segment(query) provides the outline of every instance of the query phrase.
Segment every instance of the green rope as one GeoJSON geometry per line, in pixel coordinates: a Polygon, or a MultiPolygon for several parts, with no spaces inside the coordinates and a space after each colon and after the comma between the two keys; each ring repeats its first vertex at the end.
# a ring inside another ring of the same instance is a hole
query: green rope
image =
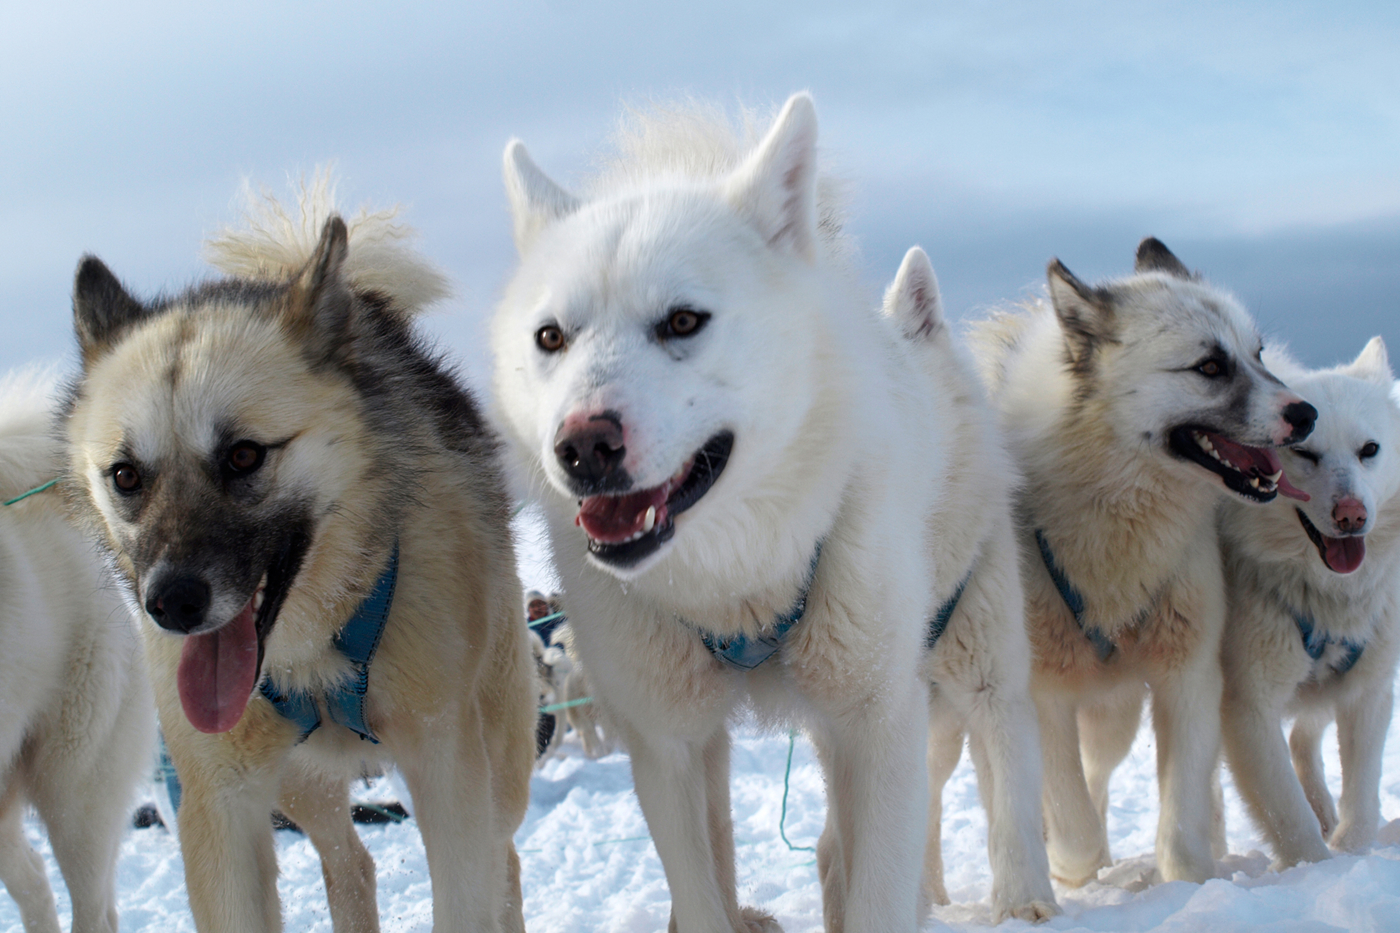
{"type": "Polygon", "coordinates": [[[618,839],[604,840],[592,843],[593,846],[596,847],[614,844],[641,841],[647,841],[652,838],[648,835],[624,838],[618,839]]]}
{"type": "Polygon", "coordinates": [[[528,627],[532,629],[554,620],[564,617],[564,613],[560,611],[545,616],[539,619],[527,623],[528,627]]]}
{"type": "Polygon", "coordinates": [[[29,490],[16,497],[3,502],[3,506],[8,506],[13,505],[29,497],[45,491],[57,485],[58,479],[56,478],[39,486],[29,490]]]}
{"type": "Polygon", "coordinates": [[[402,823],[407,817],[384,807],[371,803],[360,803],[356,805],[364,809],[381,814],[395,824],[402,823]]]}
{"type": "Polygon", "coordinates": [[[799,851],[816,852],[815,847],[803,846],[795,846],[788,838],[785,831],[785,823],[789,793],[790,775],[795,744],[795,730],[789,730],[790,741],[784,777],[782,804],[779,827],[782,840],[791,851],[799,851]]]}
{"type": "Polygon", "coordinates": [[[550,713],[587,704],[594,702],[592,697],[585,697],[574,700],[551,704],[544,706],[539,709],[539,713],[550,713]]]}

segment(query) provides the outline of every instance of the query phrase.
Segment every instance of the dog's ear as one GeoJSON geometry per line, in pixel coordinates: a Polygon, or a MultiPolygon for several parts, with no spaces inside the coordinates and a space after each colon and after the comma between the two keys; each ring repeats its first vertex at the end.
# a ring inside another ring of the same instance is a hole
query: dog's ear
{"type": "Polygon", "coordinates": [[[1387,349],[1380,335],[1372,337],[1348,368],[1353,375],[1364,380],[1373,382],[1389,389],[1395,385],[1395,379],[1389,363],[1387,349]]]}
{"type": "Polygon", "coordinates": [[[1101,289],[1090,288],[1078,279],[1056,258],[1049,263],[1047,271],[1049,294],[1066,339],[1066,349],[1071,365],[1078,369],[1086,367],[1095,349],[1102,343],[1115,341],[1115,316],[1111,296],[1101,289]]]}
{"type": "Polygon", "coordinates": [[[907,252],[895,278],[885,293],[882,313],[897,324],[907,339],[918,341],[931,339],[944,332],[944,320],[937,278],[928,256],[920,247],[914,246],[907,252]]]}
{"type": "Polygon", "coordinates": [[[1153,271],[1163,272],[1174,277],[1190,280],[1195,278],[1190,270],[1159,240],[1154,237],[1147,237],[1142,240],[1137,248],[1135,260],[1135,272],[1142,273],[1153,271]]]}
{"type": "Polygon", "coordinates": [[[548,223],[574,213],[582,202],[550,179],[533,161],[521,141],[514,139],[507,144],[504,155],[503,175],[513,217],[514,238],[518,251],[523,255],[539,233],[548,223]]]}
{"type": "Polygon", "coordinates": [[[355,298],[343,274],[343,268],[348,252],[348,232],[345,222],[337,213],[326,220],[315,253],[291,285],[284,314],[285,322],[294,335],[318,359],[334,359],[342,354],[350,333],[355,298]]]}
{"type": "Polygon", "coordinates": [[[128,293],[117,278],[103,262],[94,256],[86,254],[81,260],[75,276],[73,299],[74,326],[84,364],[88,364],[100,356],[114,344],[128,327],[148,316],[150,311],[128,293]]]}
{"type": "Polygon", "coordinates": [[[807,260],[813,257],[817,236],[817,163],[816,159],[817,119],[811,95],[800,93],[789,98],[762,142],[727,179],[725,193],[732,206],[755,224],[770,245],[791,250],[807,260]]]}

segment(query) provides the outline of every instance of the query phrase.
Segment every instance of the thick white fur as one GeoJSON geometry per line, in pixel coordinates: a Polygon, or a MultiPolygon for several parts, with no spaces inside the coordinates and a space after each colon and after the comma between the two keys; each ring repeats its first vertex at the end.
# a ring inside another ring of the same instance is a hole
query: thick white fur
{"type": "MultiPolygon", "coordinates": [[[[74,933],[116,933],[115,864],[135,785],[149,773],[154,732],[154,707],[136,632],[118,589],[90,544],[66,522],[60,494],[51,490],[0,509],[0,761],[0,878],[19,907],[26,933],[59,933],[58,918],[42,860],[24,838],[22,819],[26,804],[33,804],[42,819],[72,900],[74,933]]],[[[33,370],[0,379],[0,500],[7,500],[59,474],[62,449],[53,434],[53,379],[33,370]]]]}
{"type": "MultiPolygon", "coordinates": [[[[256,189],[246,182],[242,193],[243,213],[240,224],[223,228],[205,243],[205,259],[223,274],[244,278],[282,280],[308,263],[314,253],[326,221],[338,212],[334,179],[327,166],[298,184],[296,208],[291,210],[266,189],[256,189]]],[[[449,296],[451,290],[446,276],[411,246],[416,236],[412,228],[397,222],[398,207],[375,211],[364,208],[346,219],[350,248],[344,269],[349,282],[359,291],[378,292],[393,299],[397,308],[413,314],[449,296]]]]}
{"type": "MultiPolygon", "coordinates": [[[[595,759],[611,753],[615,749],[614,727],[605,723],[599,706],[595,701],[566,708],[564,717],[568,724],[579,736],[587,757],[595,759]]],[[[554,650],[564,650],[566,664],[556,665],[555,670],[564,672],[562,679],[556,678],[557,693],[564,703],[593,697],[586,672],[577,657],[573,642],[572,628],[565,623],[553,632],[554,650]]]]}
{"type": "Polygon", "coordinates": [[[1111,861],[1105,827],[1108,779],[1136,736],[1145,684],[1152,689],[1161,807],[1156,848],[1158,872],[1165,879],[1202,881],[1215,875],[1211,849],[1223,849],[1223,833],[1212,788],[1219,750],[1220,640],[1226,605],[1213,515],[1223,486],[1217,475],[1167,453],[1166,432],[1217,407],[1210,384],[1191,369],[1214,344],[1226,349],[1252,387],[1237,441],[1270,447],[1282,438],[1280,411],[1298,397],[1275,382],[1254,359],[1260,340],[1248,315],[1230,296],[1194,278],[1151,269],[1104,285],[1114,293],[1113,306],[1096,305],[1057,262],[1050,272],[1050,302],[992,319],[972,334],[1025,485],[1019,502],[1021,563],[1033,652],[1032,692],[1038,708],[1045,765],[1044,809],[1051,874],[1070,884],[1081,885],[1111,861]],[[1042,528],[1060,565],[1088,604],[1084,624],[1100,629],[1118,648],[1102,663],[1053,583],[1033,537],[1042,528]]]}
{"type": "Polygon", "coordinates": [[[827,774],[830,814],[825,847],[837,855],[823,879],[827,930],[896,932],[917,927],[927,793],[924,753],[927,701],[921,642],[935,594],[926,536],[946,472],[953,417],[929,402],[937,392],[918,354],[878,319],[855,289],[839,231],[816,177],[816,110],[806,94],[792,97],[755,147],[701,107],[636,118],[619,161],[581,201],[548,180],[515,141],[505,151],[505,173],[523,258],[493,321],[497,404],[512,447],[545,506],[577,648],[602,711],[631,753],[636,790],[671,886],[673,930],[688,933],[776,930],[777,922],[737,903],[728,787],[729,721],[747,704],[772,721],[795,720],[808,728],[827,774]],[[618,411],[626,426],[626,468],[639,489],[659,485],[721,428],[737,437],[727,467],[704,498],[675,519],[675,536],[641,564],[618,572],[597,563],[574,520],[578,505],[552,449],[564,417],[601,408],[618,411]],[[756,633],[792,605],[819,541],[825,541],[804,615],[774,658],[748,675],[725,669],[706,651],[693,625],[724,635],[756,633]],[[655,324],[682,302],[714,314],[704,330],[684,341],[656,342],[655,324]],[[568,349],[550,356],[536,347],[535,333],[549,320],[568,334],[568,349]]]}
{"type": "Polygon", "coordinates": [[[1279,867],[1328,857],[1327,844],[1342,851],[1364,850],[1374,842],[1378,825],[1382,752],[1391,715],[1393,683],[1400,649],[1400,409],[1390,397],[1393,380],[1382,339],[1376,336],[1352,363],[1309,373],[1287,359],[1270,360],[1271,366],[1319,409],[1318,428],[1299,448],[1320,457],[1316,464],[1290,451],[1282,455],[1289,480],[1312,497],[1308,503],[1278,500],[1261,509],[1230,503],[1220,516],[1230,608],[1222,654],[1225,672],[1224,731],[1226,753],[1239,789],[1270,844],[1279,867]],[[1367,510],[1365,559],[1357,571],[1344,575],[1328,570],[1297,517],[1299,508],[1324,536],[1341,536],[1332,515],[1334,505],[1344,497],[1360,498],[1367,510]],[[1354,668],[1338,676],[1335,645],[1316,662],[1305,653],[1293,610],[1315,619],[1317,633],[1366,645],[1354,668]],[[1319,745],[1324,728],[1336,718],[1344,781],[1339,807],[1335,806],[1324,779],[1319,745]],[[1363,459],[1357,454],[1369,440],[1381,445],[1376,456],[1363,459]],[[1298,717],[1286,743],[1280,721],[1289,714],[1298,717]]]}
{"type": "Polygon", "coordinates": [[[937,605],[951,598],[965,579],[966,588],[925,666],[930,685],[929,729],[930,804],[924,883],[924,895],[937,903],[948,904],[941,853],[941,793],[961,755],[964,733],[968,735],[989,825],[989,853],[993,870],[993,912],[996,923],[1009,916],[1038,921],[1058,913],[1045,856],[1040,807],[1041,762],[1035,713],[1029,692],[1030,656],[1011,507],[1018,479],[981,385],[962,346],[957,345],[942,315],[937,280],[927,255],[916,246],[909,251],[885,296],[884,313],[918,349],[935,390],[928,404],[952,413],[954,434],[941,440],[950,449],[950,462],[937,508],[929,518],[927,537],[937,605]]]}

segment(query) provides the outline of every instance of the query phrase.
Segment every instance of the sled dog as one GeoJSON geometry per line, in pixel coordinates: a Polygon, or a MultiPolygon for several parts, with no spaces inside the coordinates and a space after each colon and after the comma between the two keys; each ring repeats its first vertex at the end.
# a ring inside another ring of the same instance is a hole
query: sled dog
{"type": "Polygon", "coordinates": [[[1306,441],[1281,454],[1286,477],[1308,496],[1307,501],[1273,503],[1259,510],[1230,505],[1219,515],[1229,604],[1222,656],[1225,674],[1224,747],[1242,797],[1270,844],[1279,867],[1328,857],[1327,843],[1342,851],[1360,851],[1374,843],[1380,818],[1379,784],[1400,640],[1400,412],[1390,397],[1394,382],[1383,341],[1376,336],[1349,365],[1307,373],[1285,359],[1270,364],[1318,407],[1318,427],[1306,441]],[[1344,785],[1336,808],[1324,780],[1319,746],[1324,728],[1336,719],[1344,785]],[[1280,725],[1284,715],[1297,715],[1287,744],[1280,725]]]}
{"type": "Polygon", "coordinates": [[[939,501],[927,524],[937,609],[926,634],[926,675],[930,683],[929,738],[930,803],[924,885],[925,896],[940,904],[948,903],[941,856],[941,800],[943,787],[960,758],[966,732],[989,821],[988,847],[993,869],[993,912],[996,923],[1010,915],[1035,921],[1058,913],[1046,862],[1040,807],[1041,762],[1035,714],[1029,692],[1030,656],[1011,507],[1017,476],[976,373],[943,318],[936,275],[923,249],[910,249],[885,297],[883,313],[919,351],[935,391],[929,402],[951,412],[954,434],[945,440],[951,454],[939,501]]]}
{"type": "MultiPolygon", "coordinates": [[[[38,493],[0,509],[0,818],[0,879],[18,906],[26,933],[59,933],[59,922],[42,859],[25,840],[22,821],[26,804],[33,804],[46,828],[52,850],[70,893],[73,933],[117,933],[115,874],[119,843],[127,825],[134,789],[149,773],[154,735],[154,708],[137,634],[117,587],[88,542],[68,523],[58,491],[38,493]]],[[[62,449],[53,434],[55,408],[53,380],[33,370],[0,378],[0,502],[13,500],[59,475],[62,449]]]]}
{"type": "Polygon", "coordinates": [[[1250,503],[1265,503],[1287,489],[1275,447],[1301,442],[1311,430],[1316,411],[1263,367],[1257,328],[1235,299],[1192,275],[1162,243],[1149,237],[1138,248],[1134,275],[1089,287],[1055,259],[1048,268],[1049,302],[996,317],[975,328],[984,370],[1024,481],[1019,499],[1021,562],[1033,651],[1032,690],[1038,709],[1045,768],[1044,810],[1051,874],[1074,886],[1085,882],[1110,861],[1105,825],[1108,777],[1130,748],[1138,726],[1145,683],[1152,690],[1161,808],[1156,844],[1157,869],[1163,879],[1203,881],[1213,876],[1212,843],[1224,849],[1212,787],[1219,750],[1221,675],[1219,652],[1225,601],[1214,515],[1222,489],[1250,503]]]}
{"type": "Polygon", "coordinates": [[[494,439],[469,396],[410,330],[413,312],[443,291],[443,279],[410,250],[388,214],[360,215],[347,230],[322,183],[305,192],[299,212],[264,203],[246,229],[224,232],[209,249],[217,265],[242,274],[146,304],[133,297],[98,258],[85,257],[76,274],[74,313],[83,366],[66,415],[69,473],[76,506],[107,550],[140,612],[163,732],[183,786],[179,832],[192,911],[201,933],[243,933],[281,929],[269,811],[277,807],[306,831],[321,856],[333,925],[337,932],[378,930],[373,863],[351,824],[347,781],[394,763],[407,781],[430,865],[435,931],[523,930],[518,863],[511,839],[525,812],[533,753],[534,680],[494,439]]]}
{"type": "Polygon", "coordinates": [[[630,752],[636,791],[670,884],[673,929],[680,933],[779,930],[773,918],[737,903],[729,791],[729,721],[748,703],[767,721],[797,721],[808,729],[827,775],[830,815],[823,845],[826,928],[833,931],[910,931],[916,927],[927,798],[925,744],[928,691],[922,676],[923,639],[934,596],[926,534],[955,432],[915,354],[856,289],[838,214],[817,171],[815,110],[809,96],[791,97],[760,138],[697,106],[636,117],[617,161],[580,196],[553,183],[514,141],[503,158],[521,261],[495,316],[496,397],[509,440],[543,503],[568,603],[574,644],[603,715],[630,752]]]}

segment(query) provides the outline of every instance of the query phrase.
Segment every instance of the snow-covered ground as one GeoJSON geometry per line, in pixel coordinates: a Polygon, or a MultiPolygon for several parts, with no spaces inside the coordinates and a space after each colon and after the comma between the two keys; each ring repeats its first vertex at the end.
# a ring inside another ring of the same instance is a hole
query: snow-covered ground
{"type": "MultiPolygon", "coordinates": [[[[1113,779],[1109,830],[1117,864],[1084,889],[1056,891],[1065,913],[1042,928],[1059,931],[1379,931],[1400,929],[1400,716],[1390,727],[1382,782],[1383,844],[1367,856],[1338,856],[1325,863],[1272,873],[1227,773],[1225,787],[1231,857],[1221,865],[1221,879],[1204,884],[1150,884],[1157,806],[1153,739],[1146,728],[1113,779]]],[[[669,900],[663,872],[632,791],[629,762],[623,753],[590,762],[572,738],[533,777],[531,807],[516,839],[522,859],[527,927],[535,933],[649,933],[666,930],[669,900]]],[[[821,930],[820,893],[812,851],[824,817],[824,785],[810,745],[799,735],[793,753],[785,830],[793,849],[779,835],[789,735],[765,733],[741,722],[735,730],[731,783],[741,900],[773,911],[788,933],[821,930]]],[[[981,930],[990,921],[986,826],[967,756],[945,790],[944,850],[951,907],[937,908],[926,929],[981,930]]],[[[133,830],[123,844],[117,879],[123,933],[192,931],[177,841],[161,828],[133,830]]],[[[379,905],[384,933],[429,933],[432,901],[425,857],[416,826],[409,823],[359,828],[377,863],[379,905]]],[[[318,859],[305,838],[287,830],[276,834],[286,930],[331,933],[318,859]]],[[[528,585],[550,585],[547,550],[532,529],[525,529],[522,573],[528,585]]],[[[67,898],[39,823],[30,818],[27,833],[45,857],[66,926],[67,898]]],[[[0,932],[21,930],[14,901],[0,894],[0,932]]],[[[1324,749],[1333,793],[1341,789],[1335,739],[1330,736],[1324,749]]],[[[387,781],[360,790],[367,799],[385,799],[387,781]]],[[[1001,929],[1023,929],[1029,925],[1015,920],[1001,929]]]]}

